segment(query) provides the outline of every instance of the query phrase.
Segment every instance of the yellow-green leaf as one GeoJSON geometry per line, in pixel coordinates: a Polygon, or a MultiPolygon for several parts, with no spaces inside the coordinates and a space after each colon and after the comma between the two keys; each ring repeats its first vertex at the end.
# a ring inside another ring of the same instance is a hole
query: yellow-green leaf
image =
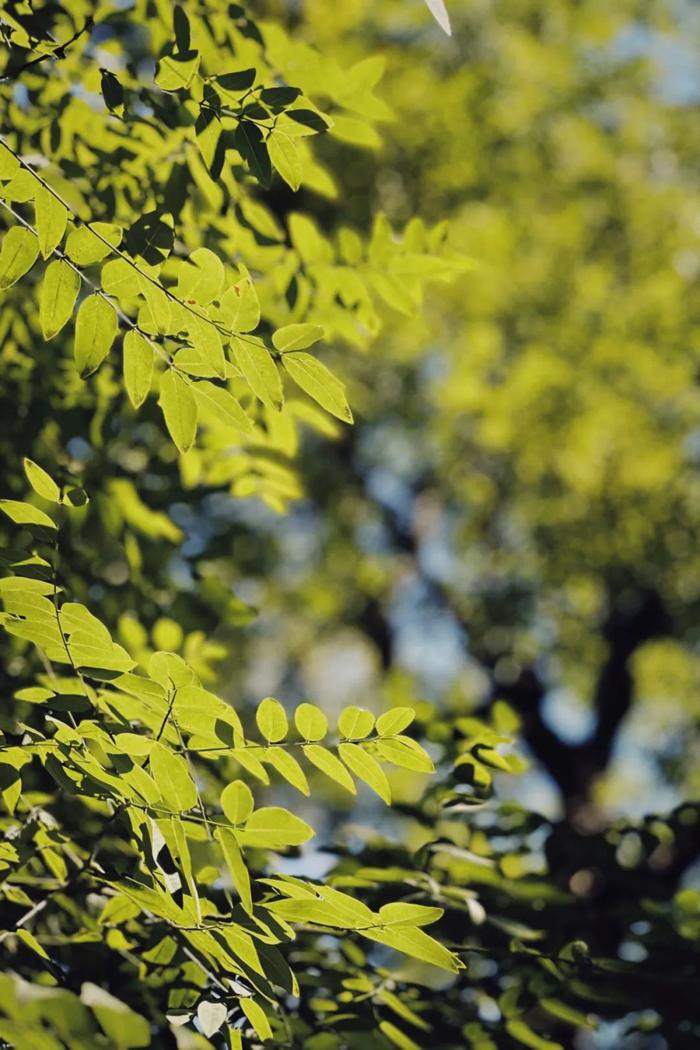
{"type": "Polygon", "coordinates": [[[124,335],[123,346],[123,368],[125,387],[129,398],[134,408],[138,409],[145,400],[151,388],[154,365],[154,352],[148,340],[138,331],[131,329],[124,335]]]}
{"type": "Polygon", "coordinates": [[[118,225],[101,222],[93,222],[90,227],[83,225],[71,230],[66,241],[65,251],[67,256],[78,266],[87,266],[102,260],[120,243],[122,236],[122,229],[118,225]]]}
{"type": "Polygon", "coordinates": [[[273,166],[282,178],[294,191],[298,190],[301,184],[303,171],[300,151],[296,142],[286,134],[276,130],[267,139],[268,152],[273,166]]]}
{"type": "Polygon", "coordinates": [[[76,317],[74,355],[80,375],[84,378],[96,370],[108,354],[117,332],[117,316],[112,306],[100,294],[89,295],[81,304],[76,317]]]}
{"type": "Polygon", "coordinates": [[[227,818],[233,825],[244,824],[253,811],[254,802],[252,792],[246,783],[240,780],[235,780],[223,789],[221,796],[221,804],[223,811],[227,818]]]}
{"type": "Polygon", "coordinates": [[[270,747],[265,750],[264,761],[271,766],[290,784],[303,794],[307,796],[311,793],[305,774],[297,761],[291,754],[280,747],[270,747]]]}
{"type": "Polygon", "coordinates": [[[237,832],[238,841],[243,845],[248,846],[275,849],[301,845],[310,839],[314,833],[307,823],[283,808],[273,806],[259,808],[253,812],[246,824],[245,828],[237,832]]]}
{"type": "Polygon", "coordinates": [[[376,759],[356,744],[350,743],[340,743],[337,748],[341,759],[356,776],[363,781],[387,804],[391,804],[391,796],[390,787],[386,775],[376,759]]]}
{"type": "Polygon", "coordinates": [[[344,385],[328,368],[315,358],[307,353],[294,352],[283,354],[282,359],[283,366],[295,383],[314,400],[333,415],[345,422],[352,423],[353,417],[345,395],[344,385]]]}
{"type": "Polygon", "coordinates": [[[181,263],[176,294],[180,299],[191,300],[201,305],[206,306],[218,297],[223,285],[225,276],[223,264],[215,253],[206,248],[198,248],[190,254],[189,261],[181,263]]]}
{"type": "Polygon", "coordinates": [[[431,758],[417,743],[406,737],[398,737],[387,739],[378,739],[375,746],[381,758],[397,766],[418,772],[430,773],[434,771],[434,765],[431,758]]]}
{"type": "Polygon", "coordinates": [[[201,380],[192,384],[192,386],[199,410],[199,418],[202,423],[207,422],[207,416],[224,425],[233,427],[240,432],[249,433],[253,431],[252,423],[238,401],[227,389],[218,386],[207,380],[201,380]]]}
{"type": "Polygon", "coordinates": [[[71,317],[80,288],[80,275],[64,260],[53,260],[48,266],[44,275],[40,294],[39,317],[43,335],[46,340],[53,338],[64,326],[71,317]]]}
{"type": "Polygon", "coordinates": [[[338,721],[338,728],[343,737],[353,740],[366,738],[372,731],[375,721],[374,717],[370,711],[354,706],[350,706],[341,712],[338,721]]]}
{"type": "Polygon", "coordinates": [[[25,502],[6,499],[0,499],[0,510],[4,512],[15,524],[22,525],[33,525],[56,529],[56,524],[47,514],[33,506],[25,502]]]}
{"type": "Polygon", "coordinates": [[[52,502],[59,503],[61,497],[60,488],[45,470],[32,460],[25,456],[23,463],[25,474],[33,490],[45,499],[52,502]]]}
{"type": "Polygon", "coordinates": [[[409,956],[431,964],[440,968],[455,972],[463,968],[458,958],[454,955],[439,942],[420,929],[394,927],[377,930],[360,930],[361,934],[369,939],[386,945],[409,956]]]}
{"type": "Polygon", "coordinates": [[[195,440],[197,424],[197,403],[190,387],[181,376],[172,369],[163,374],[160,381],[160,396],[159,401],[168,430],[178,450],[183,453],[189,450],[195,440]]]}
{"type": "Polygon", "coordinates": [[[248,1020],[254,1029],[259,1039],[263,1041],[271,1039],[273,1035],[269,1022],[265,1013],[261,1006],[251,998],[243,998],[239,1000],[242,1009],[248,1020]]]}
{"type": "Polygon", "coordinates": [[[421,1050],[418,1044],[392,1023],[387,1021],[382,1021],[378,1024],[380,1030],[392,1044],[402,1050],[421,1050]]]}
{"type": "Polygon", "coordinates": [[[176,858],[177,862],[195,906],[197,921],[201,921],[201,909],[196,880],[194,876],[192,861],[185,831],[182,821],[178,818],[171,817],[171,828],[177,854],[176,858]]]}
{"type": "Polygon", "coordinates": [[[41,184],[37,190],[35,201],[35,211],[36,227],[40,251],[43,258],[48,258],[61,241],[65,232],[68,218],[68,211],[65,205],[49,190],[41,184]]]}
{"type": "Polygon", "coordinates": [[[0,291],[9,288],[30,270],[37,258],[39,251],[39,244],[34,233],[20,226],[13,226],[8,230],[3,239],[0,251],[0,291]]]}
{"type": "Polygon", "coordinates": [[[314,766],[350,793],[356,794],[356,787],[354,781],[341,761],[330,751],[318,744],[308,744],[303,747],[303,754],[314,766]]]}
{"type": "Polygon", "coordinates": [[[198,69],[200,61],[200,54],[194,50],[182,55],[171,54],[163,56],[158,63],[158,68],[155,78],[156,83],[163,91],[177,91],[190,85],[198,69]]]}
{"type": "Polygon", "coordinates": [[[231,344],[234,361],[253,392],[265,405],[279,409],[283,402],[282,386],[278,369],[269,352],[261,342],[250,337],[245,339],[233,338],[231,344]]]}
{"type": "Polygon", "coordinates": [[[175,812],[183,812],[190,809],[197,803],[197,792],[185,759],[157,741],[153,747],[150,757],[150,769],[154,780],[161,793],[164,803],[175,812]]]}
{"type": "Polygon", "coordinates": [[[243,264],[239,265],[240,279],[224,293],[221,299],[221,314],[225,324],[231,331],[244,333],[253,331],[258,325],[260,318],[260,305],[256,291],[247,268],[243,264]]]}
{"type": "Polygon", "coordinates": [[[281,353],[286,353],[303,350],[319,341],[324,335],[323,327],[312,324],[306,323],[302,324],[291,324],[276,330],[272,336],[273,345],[281,353]]]}
{"type": "Polygon", "coordinates": [[[322,710],[312,703],[302,703],[296,709],[294,717],[297,730],[305,741],[317,741],[322,739],[326,736],[328,729],[328,723],[325,715],[322,710]]]}
{"type": "Polygon", "coordinates": [[[288,722],[286,712],[280,703],[273,698],[269,697],[261,701],[256,712],[256,720],[258,728],[265,739],[272,743],[282,740],[286,737],[288,729],[288,722]]]}
{"type": "Polygon", "coordinates": [[[248,914],[252,914],[253,908],[250,876],[235,834],[228,829],[220,827],[216,829],[215,836],[222,848],[224,858],[232,878],[233,883],[240,897],[242,906],[248,914]]]}
{"type": "Polygon", "coordinates": [[[376,725],[376,730],[379,736],[391,736],[400,733],[412,723],[415,717],[415,713],[413,709],[408,707],[397,707],[385,712],[377,718],[376,725]]]}

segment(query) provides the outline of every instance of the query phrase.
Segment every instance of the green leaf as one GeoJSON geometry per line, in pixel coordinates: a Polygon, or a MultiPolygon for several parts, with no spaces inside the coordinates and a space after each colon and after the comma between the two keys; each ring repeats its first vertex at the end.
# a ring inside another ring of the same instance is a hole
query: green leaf
{"type": "Polygon", "coordinates": [[[156,84],[163,90],[168,92],[177,91],[189,87],[197,72],[200,62],[200,54],[196,51],[188,51],[183,54],[171,54],[165,55],[160,59],[155,79],[156,84]]]}
{"type": "Polygon", "coordinates": [[[224,788],[221,795],[221,805],[224,813],[229,821],[234,825],[243,824],[249,817],[253,811],[254,801],[252,793],[247,784],[240,780],[235,780],[224,788]]]}
{"type": "Polygon", "coordinates": [[[382,1021],[378,1024],[380,1030],[392,1044],[402,1050],[420,1050],[419,1045],[396,1026],[392,1023],[387,1021],[382,1021]]]}
{"type": "Polygon", "coordinates": [[[22,525],[33,525],[40,526],[56,530],[56,524],[47,514],[28,503],[19,501],[4,499],[0,499],[0,510],[4,512],[15,524],[22,525]]]}
{"type": "Polygon", "coordinates": [[[380,930],[360,930],[362,936],[374,941],[384,944],[411,957],[452,972],[456,972],[463,968],[458,958],[436,940],[420,929],[399,928],[384,928],[380,930]]]}
{"type": "Polygon", "coordinates": [[[341,712],[338,721],[338,728],[342,736],[351,740],[366,738],[372,731],[375,721],[374,717],[370,711],[354,706],[350,706],[341,712]]]}
{"type": "Polygon", "coordinates": [[[242,70],[220,75],[215,78],[216,84],[227,92],[242,93],[246,92],[255,83],[256,75],[256,68],[247,68],[242,70]]]}
{"type": "Polygon", "coordinates": [[[235,363],[253,392],[264,404],[277,409],[281,409],[283,402],[282,384],[278,370],[269,352],[263,344],[250,338],[245,340],[234,338],[231,343],[235,363]]]}
{"type": "Polygon", "coordinates": [[[242,1009],[248,1020],[254,1029],[259,1039],[265,1041],[273,1038],[273,1033],[266,1015],[261,1006],[251,998],[243,998],[239,1000],[242,1009]]]}
{"type": "Polygon", "coordinates": [[[265,739],[272,743],[282,740],[286,737],[288,729],[288,722],[286,713],[282,705],[275,699],[268,697],[259,704],[256,714],[256,721],[258,728],[265,739]]]}
{"type": "Polygon", "coordinates": [[[564,1050],[560,1044],[541,1037],[528,1025],[524,1021],[518,1020],[508,1020],[505,1026],[507,1032],[514,1039],[533,1050],[564,1050]]]}
{"type": "Polygon", "coordinates": [[[434,765],[429,755],[417,744],[408,737],[396,737],[389,739],[380,739],[376,741],[376,750],[382,759],[400,767],[418,772],[430,773],[434,771],[434,765]]]}
{"type": "Polygon", "coordinates": [[[152,335],[169,333],[171,327],[172,313],[171,299],[159,283],[140,273],[136,273],[138,289],[145,300],[145,304],[139,312],[139,324],[152,335]]]}
{"type": "Polygon", "coordinates": [[[113,308],[101,295],[94,294],[87,297],[80,306],[77,314],[75,328],[74,356],[80,374],[83,379],[96,370],[109,353],[117,331],[117,316],[113,308]]]}
{"type": "Polygon", "coordinates": [[[444,912],[443,908],[432,907],[404,902],[393,902],[380,907],[378,915],[379,923],[383,926],[400,926],[419,927],[436,922],[443,916],[444,912]]]}
{"type": "Polygon", "coordinates": [[[208,416],[212,418],[218,423],[232,427],[243,433],[252,433],[253,429],[252,423],[238,401],[228,390],[218,386],[207,380],[201,380],[191,385],[199,409],[198,416],[201,423],[206,422],[208,416]]]}
{"type": "Polygon", "coordinates": [[[307,741],[317,741],[323,739],[328,731],[328,723],[325,715],[322,710],[312,703],[302,703],[296,709],[294,717],[296,727],[301,737],[307,741]]]}
{"type": "Polygon", "coordinates": [[[285,809],[273,806],[260,808],[254,811],[243,830],[237,832],[237,838],[242,845],[247,846],[275,849],[301,845],[313,837],[314,832],[308,824],[285,809]]]}
{"type": "Polygon", "coordinates": [[[13,226],[8,230],[3,239],[0,251],[0,290],[8,289],[30,270],[37,258],[39,251],[39,246],[36,236],[31,231],[19,226],[13,226]]]}
{"type": "Polygon", "coordinates": [[[391,796],[390,787],[386,775],[377,761],[357,744],[349,743],[340,743],[337,748],[341,759],[357,777],[363,781],[387,804],[391,804],[391,796]]]}
{"type": "Polygon", "coordinates": [[[159,403],[163,412],[167,428],[176,446],[181,453],[187,452],[195,440],[197,425],[197,403],[191,388],[174,369],[169,369],[161,376],[159,403]]]}
{"type": "Polygon", "coordinates": [[[298,386],[313,399],[330,413],[345,422],[352,423],[353,417],[345,395],[344,385],[329,369],[314,357],[306,353],[293,352],[295,353],[283,353],[282,360],[283,367],[298,386]]]}
{"type": "Polygon", "coordinates": [[[0,798],[4,806],[8,813],[13,814],[22,792],[22,783],[21,776],[17,768],[12,764],[5,761],[3,755],[3,761],[0,761],[0,798]]]}
{"type": "Polygon", "coordinates": [[[255,287],[245,266],[240,263],[239,268],[241,278],[223,294],[220,304],[222,317],[227,328],[235,332],[245,333],[253,331],[260,322],[260,305],[255,287]]]}
{"type": "Polygon", "coordinates": [[[553,1016],[568,1023],[577,1028],[586,1028],[594,1031],[598,1026],[595,1017],[588,1015],[557,999],[547,998],[540,999],[540,1006],[553,1016]]]}
{"type": "Polygon", "coordinates": [[[123,370],[125,387],[129,398],[134,408],[138,409],[143,403],[151,390],[154,366],[154,352],[148,340],[138,331],[129,328],[123,339],[123,370]]]}
{"type": "Polygon", "coordinates": [[[87,982],[81,986],[80,1000],[91,1009],[105,1034],[112,1042],[117,1050],[130,1050],[134,1048],[149,1047],[151,1043],[151,1030],[147,1020],[132,1010],[124,1003],[97,985],[87,982]]]}
{"type": "Polygon", "coordinates": [[[60,503],[61,499],[61,492],[59,487],[46,471],[31,459],[24,457],[23,462],[24,472],[33,490],[45,499],[51,502],[60,503]]]}
{"type": "Polygon", "coordinates": [[[219,827],[215,832],[215,837],[220,843],[226,864],[229,870],[234,885],[240,897],[242,906],[248,914],[252,914],[253,907],[250,876],[235,834],[228,829],[219,827]]]}
{"type": "Polygon", "coordinates": [[[23,929],[19,929],[16,935],[24,944],[43,959],[49,960],[49,955],[41,945],[34,935],[27,930],[23,929]]]}
{"type": "Polygon", "coordinates": [[[191,300],[201,305],[206,306],[218,297],[223,285],[225,276],[223,265],[217,255],[213,252],[206,248],[198,248],[190,254],[189,261],[181,264],[176,292],[178,297],[185,300],[191,300]]]}
{"type": "Polygon", "coordinates": [[[68,211],[66,207],[50,190],[40,185],[37,191],[34,204],[37,235],[41,254],[44,259],[48,258],[60,243],[65,233],[68,217],[68,211]]]}
{"type": "Polygon", "coordinates": [[[305,349],[319,341],[324,335],[323,327],[311,324],[290,324],[275,331],[272,336],[273,345],[281,354],[305,349]]]}
{"type": "Polygon", "coordinates": [[[82,225],[72,230],[68,236],[65,248],[66,255],[78,266],[84,266],[91,265],[105,258],[121,241],[123,231],[119,225],[102,222],[94,222],[90,226],[82,225]]]}
{"type": "Polygon", "coordinates": [[[197,803],[197,791],[189,771],[187,763],[181,756],[175,753],[157,741],[153,747],[150,757],[150,767],[153,778],[161,794],[166,805],[175,812],[183,812],[192,808],[197,803]]]}
{"type": "Polygon", "coordinates": [[[185,883],[194,902],[198,922],[201,922],[201,909],[196,880],[194,876],[191,856],[183,823],[179,818],[173,817],[169,820],[176,851],[176,858],[185,883]]]}
{"type": "Polygon", "coordinates": [[[139,274],[125,259],[115,258],[107,261],[101,269],[101,287],[106,294],[120,298],[137,298],[141,289],[141,283],[139,274]]]}
{"type": "Polygon", "coordinates": [[[378,717],[376,723],[376,731],[380,737],[391,736],[400,733],[412,723],[415,717],[415,713],[412,708],[404,707],[397,707],[389,710],[378,717]]]}
{"type": "Polygon", "coordinates": [[[271,163],[285,182],[296,192],[300,187],[303,173],[301,155],[297,144],[292,138],[277,129],[267,138],[267,146],[271,163]]]}
{"type": "Polygon", "coordinates": [[[0,181],[8,181],[14,177],[20,169],[20,162],[3,142],[0,142],[0,181]]]}
{"type": "Polygon", "coordinates": [[[48,265],[43,278],[40,296],[39,317],[43,335],[46,340],[53,338],[64,326],[71,317],[80,288],[80,275],[64,260],[54,260],[48,265]]]}
{"type": "Polygon", "coordinates": [[[352,778],[343,764],[332,752],[317,744],[308,744],[303,747],[303,754],[314,766],[350,793],[356,794],[356,787],[352,778]]]}
{"type": "Polygon", "coordinates": [[[124,94],[122,86],[116,76],[112,72],[103,69],[101,72],[101,92],[106,106],[112,111],[118,110],[123,105],[124,99],[124,94]]]}
{"type": "Polygon", "coordinates": [[[233,136],[233,145],[248,165],[251,173],[263,187],[268,188],[270,184],[272,172],[268,150],[261,131],[256,125],[247,120],[241,120],[236,129],[233,136]]]}
{"type": "Polygon", "coordinates": [[[227,375],[227,364],[223,349],[221,335],[213,322],[194,313],[187,312],[184,317],[188,334],[193,347],[214,369],[214,374],[221,379],[227,375]]]}
{"type": "Polygon", "coordinates": [[[308,796],[310,791],[306,776],[295,758],[280,747],[270,747],[265,750],[264,761],[271,766],[289,783],[304,795],[308,796]]]}

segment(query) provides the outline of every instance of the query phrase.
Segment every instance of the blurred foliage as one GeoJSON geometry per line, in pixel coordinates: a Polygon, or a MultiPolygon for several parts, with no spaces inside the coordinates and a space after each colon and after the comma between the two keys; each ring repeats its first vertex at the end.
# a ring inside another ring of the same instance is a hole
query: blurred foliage
{"type": "Polygon", "coordinates": [[[265,1042],[311,1050],[678,1047],[698,1045],[698,861],[697,534],[698,141],[693,104],[698,72],[686,64],[697,27],[693,11],[670,1],[486,0],[449,5],[453,36],[444,36],[420,0],[269,1],[248,7],[214,1],[38,4],[5,3],[0,164],[2,404],[3,528],[2,794],[0,1037],[13,1047],[253,1047],[265,1042]],[[686,71],[681,81],[651,59],[658,52],[686,71]],[[298,707],[309,696],[325,714],[298,707]],[[325,715],[339,730],[326,742],[325,715]]]}

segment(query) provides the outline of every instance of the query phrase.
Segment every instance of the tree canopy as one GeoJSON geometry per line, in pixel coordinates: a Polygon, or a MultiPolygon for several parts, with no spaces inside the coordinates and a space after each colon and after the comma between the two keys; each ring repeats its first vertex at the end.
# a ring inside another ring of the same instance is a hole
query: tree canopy
{"type": "Polygon", "coordinates": [[[465,5],[386,0],[225,3],[220,0],[39,3],[12,0],[0,13],[5,50],[0,77],[0,290],[2,713],[0,717],[0,1040],[17,1050],[294,1047],[309,1050],[696,1047],[700,1034],[697,994],[700,924],[698,771],[697,394],[699,169],[691,68],[678,83],[650,60],[660,42],[680,65],[695,23],[672,3],[484,0],[465,5]]]}

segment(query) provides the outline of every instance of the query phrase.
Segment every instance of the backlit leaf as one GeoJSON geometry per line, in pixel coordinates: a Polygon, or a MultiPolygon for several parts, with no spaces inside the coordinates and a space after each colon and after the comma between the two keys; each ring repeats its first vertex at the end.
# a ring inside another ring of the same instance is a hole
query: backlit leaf
{"type": "Polygon", "coordinates": [[[160,743],[156,743],[151,751],[150,760],[150,769],[154,780],[161,793],[164,802],[168,807],[176,812],[183,812],[189,810],[197,803],[197,792],[185,759],[160,743]]]}
{"type": "Polygon", "coordinates": [[[387,804],[391,804],[391,796],[390,787],[385,773],[377,761],[357,744],[349,743],[340,743],[338,747],[338,752],[341,759],[356,776],[363,781],[387,804]]]}
{"type": "Polygon", "coordinates": [[[65,233],[68,217],[68,211],[66,207],[50,190],[40,185],[36,191],[35,204],[36,230],[41,254],[44,259],[48,258],[60,243],[65,233]]]}
{"type": "Polygon", "coordinates": [[[235,780],[224,788],[221,795],[221,805],[225,815],[234,825],[243,824],[249,817],[253,810],[253,795],[246,783],[240,780],[235,780]]]}
{"type": "Polygon", "coordinates": [[[64,260],[53,260],[48,266],[44,275],[40,295],[39,319],[45,340],[51,339],[60,331],[71,317],[80,288],[80,275],[64,260]]]}
{"type": "Polygon", "coordinates": [[[285,710],[278,701],[272,698],[266,698],[259,704],[256,714],[257,727],[268,742],[277,742],[284,739],[288,730],[288,722],[285,710]]]}
{"type": "Polygon", "coordinates": [[[173,369],[169,369],[161,376],[159,403],[163,412],[167,428],[177,448],[184,453],[191,447],[195,440],[197,425],[197,402],[189,384],[177,373],[173,369]]]}
{"type": "Polygon", "coordinates": [[[117,317],[113,307],[100,295],[94,294],[89,296],[81,303],[76,318],[74,352],[76,364],[80,375],[84,378],[96,370],[109,353],[117,331],[117,317]]]}
{"type": "Polygon", "coordinates": [[[39,245],[36,237],[31,231],[19,226],[12,226],[4,235],[0,252],[0,290],[8,289],[29,271],[35,262],[39,252],[39,245]]]}
{"type": "Polygon", "coordinates": [[[344,385],[327,367],[311,355],[301,352],[285,352],[282,357],[283,366],[295,383],[314,400],[333,415],[345,422],[352,423],[353,417],[345,395],[344,385]]]}
{"type": "Polygon", "coordinates": [[[282,807],[271,806],[255,810],[247,822],[244,829],[237,832],[237,836],[242,845],[274,849],[301,845],[313,837],[314,831],[302,820],[282,807]]]}
{"type": "Polygon", "coordinates": [[[135,409],[139,408],[150,392],[152,382],[154,365],[154,352],[148,340],[138,331],[131,329],[125,333],[123,341],[123,370],[125,387],[130,400],[135,409]]]}
{"type": "Polygon", "coordinates": [[[278,370],[270,354],[263,344],[251,339],[242,339],[234,338],[231,343],[234,361],[255,395],[265,404],[275,408],[281,408],[283,401],[282,386],[278,370]]]}
{"type": "Polygon", "coordinates": [[[328,723],[325,715],[317,706],[309,703],[302,703],[296,709],[294,717],[297,730],[305,741],[317,741],[323,739],[328,731],[328,723]]]}
{"type": "Polygon", "coordinates": [[[31,459],[25,457],[23,461],[24,471],[31,486],[36,493],[46,499],[52,502],[60,503],[61,493],[59,487],[46,471],[31,459]]]}

